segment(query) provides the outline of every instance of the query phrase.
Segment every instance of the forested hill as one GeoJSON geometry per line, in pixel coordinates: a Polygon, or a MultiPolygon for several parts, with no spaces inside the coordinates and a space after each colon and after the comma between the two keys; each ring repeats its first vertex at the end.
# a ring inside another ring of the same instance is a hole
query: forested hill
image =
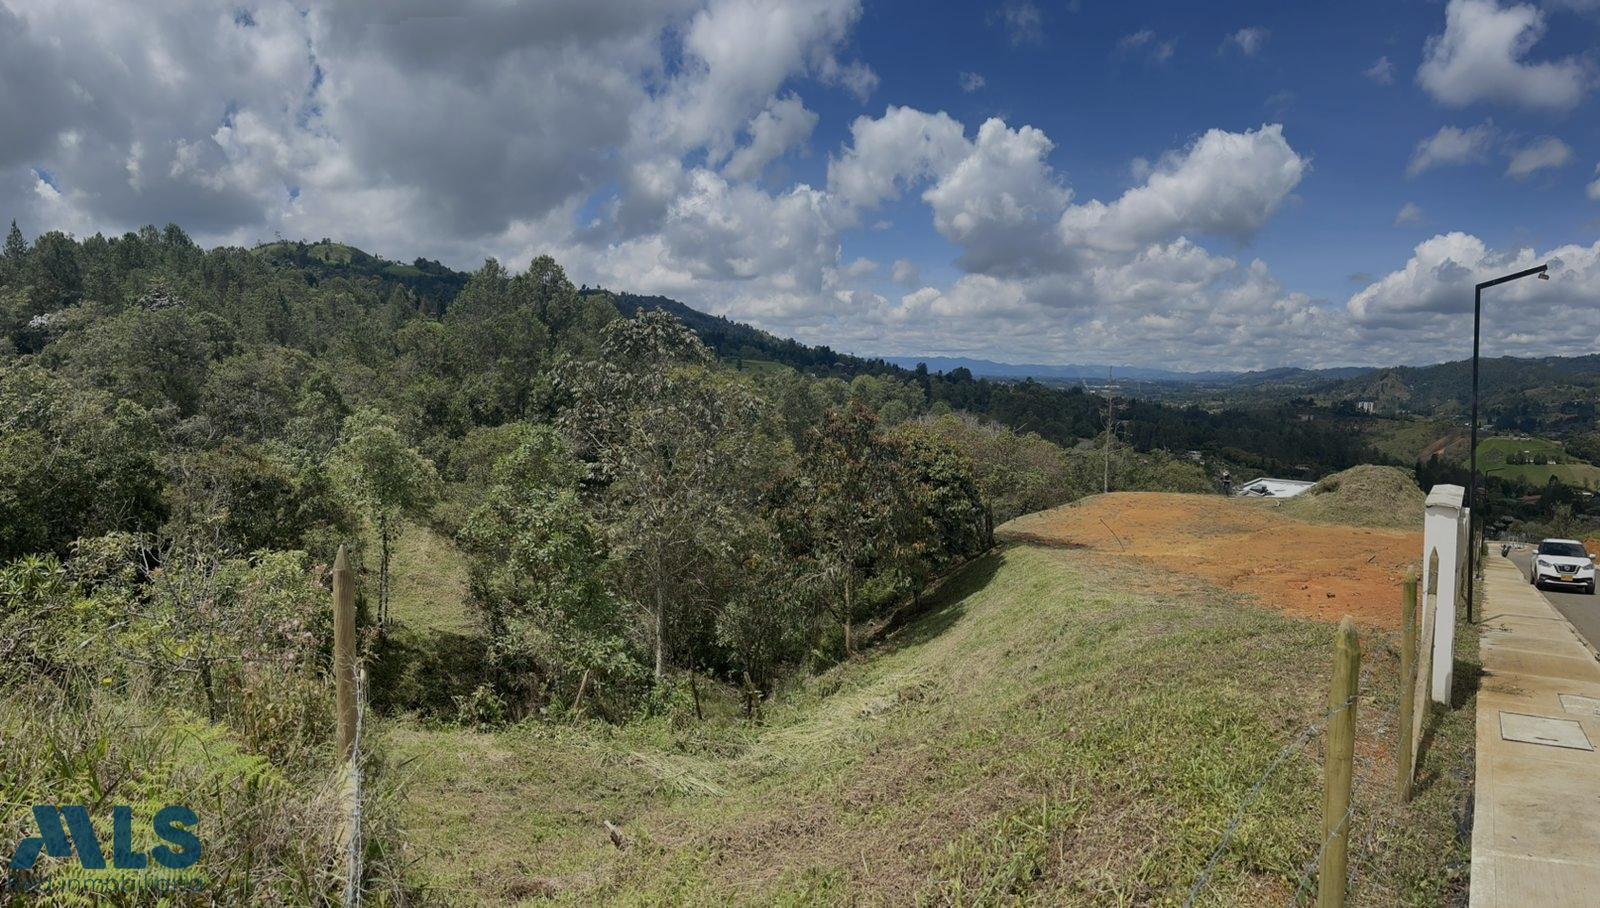
{"type": "MultiPolygon", "coordinates": [[[[510,280],[504,268],[492,263],[472,276],[420,258],[407,266],[334,241],[269,243],[252,250],[200,250],[178,228],[150,229],[118,239],[90,238],[79,243],[52,233],[10,253],[36,280],[25,297],[14,294],[0,325],[18,352],[40,352],[60,335],[89,321],[123,317],[129,298],[166,292],[128,283],[172,287],[229,279],[214,272],[247,267],[271,276],[266,284],[287,283],[309,290],[343,289],[351,306],[373,298],[384,311],[365,344],[413,344],[427,332],[403,323],[413,316],[436,320],[473,301],[472,280],[510,280]]],[[[788,366],[813,377],[859,382],[855,392],[895,420],[934,410],[965,411],[1066,446],[1104,434],[1106,399],[1077,388],[977,378],[962,367],[940,374],[841,353],[824,346],[809,346],[663,298],[584,288],[577,297],[607,311],[630,315],[642,309],[660,309],[682,320],[725,362],[740,370],[788,366]]],[[[1306,422],[1295,418],[1287,407],[1216,412],[1155,403],[1122,404],[1117,410],[1119,436],[1140,450],[1201,451],[1248,469],[1295,475],[1317,475],[1379,458],[1332,417],[1306,422]]],[[[330,315],[298,316],[282,289],[273,305],[242,296],[244,282],[233,280],[223,300],[207,308],[223,319],[247,318],[270,330],[262,340],[293,347],[298,334],[320,323],[331,327],[330,315]]],[[[184,386],[177,393],[187,408],[202,389],[184,386]]],[[[185,386],[185,369],[178,368],[160,381],[185,386]]],[[[374,347],[360,356],[375,366],[387,356],[374,347]]],[[[488,375],[462,375],[461,381],[493,382],[488,375]]],[[[455,375],[456,365],[438,362],[434,366],[455,375]]]]}

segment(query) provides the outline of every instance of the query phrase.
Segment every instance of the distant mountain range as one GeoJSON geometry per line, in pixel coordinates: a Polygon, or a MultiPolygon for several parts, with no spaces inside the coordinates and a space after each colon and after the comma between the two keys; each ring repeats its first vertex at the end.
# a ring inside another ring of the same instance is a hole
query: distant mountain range
{"type": "Polygon", "coordinates": [[[1011,380],[1031,379],[1047,382],[1105,381],[1109,370],[1113,380],[1203,384],[1251,384],[1286,380],[1305,381],[1342,381],[1375,371],[1373,367],[1350,367],[1310,370],[1289,367],[1258,371],[1209,371],[1189,372],[1146,367],[1079,364],[1016,364],[961,357],[939,357],[887,356],[885,361],[908,369],[924,363],[933,372],[947,372],[963,367],[977,377],[1011,380]]]}

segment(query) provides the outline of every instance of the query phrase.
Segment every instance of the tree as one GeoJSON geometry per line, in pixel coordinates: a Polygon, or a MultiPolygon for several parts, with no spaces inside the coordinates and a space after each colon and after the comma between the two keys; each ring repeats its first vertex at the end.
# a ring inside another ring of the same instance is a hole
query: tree
{"type": "Polygon", "coordinates": [[[631,680],[638,674],[621,626],[619,604],[604,581],[604,559],[596,529],[577,498],[581,470],[554,429],[522,425],[515,432],[516,448],[495,462],[491,487],[458,536],[470,558],[470,593],[484,616],[492,659],[504,674],[522,714],[541,700],[565,700],[573,709],[582,708],[581,697],[605,681],[608,687],[631,680]]]}
{"type": "Polygon", "coordinates": [[[718,602],[734,559],[733,541],[754,506],[750,473],[761,458],[756,428],[761,418],[759,400],[745,385],[712,369],[712,353],[676,318],[650,310],[630,319],[613,321],[603,332],[600,361],[571,365],[564,379],[575,400],[561,420],[579,455],[593,464],[596,506],[606,530],[608,548],[621,593],[647,619],[657,681],[663,679],[674,650],[674,636],[704,617],[696,608],[718,602]]]}
{"type": "Polygon", "coordinates": [[[0,283],[10,283],[16,280],[21,274],[28,255],[28,245],[15,220],[12,220],[3,248],[0,248],[0,283]]]}
{"type": "Polygon", "coordinates": [[[344,423],[341,441],[331,454],[333,474],[348,493],[364,510],[379,533],[380,550],[378,618],[381,627],[388,623],[389,574],[392,543],[403,519],[423,517],[436,496],[438,480],[433,464],[408,444],[398,431],[392,419],[370,408],[363,408],[351,414],[344,423]]]}
{"type": "Polygon", "coordinates": [[[892,453],[879,435],[877,418],[863,403],[855,402],[826,415],[821,425],[814,431],[801,460],[806,483],[802,500],[807,538],[813,560],[833,595],[827,598],[827,608],[843,626],[846,655],[854,654],[853,629],[857,611],[856,592],[870,570],[874,556],[884,554],[896,509],[892,453]]]}

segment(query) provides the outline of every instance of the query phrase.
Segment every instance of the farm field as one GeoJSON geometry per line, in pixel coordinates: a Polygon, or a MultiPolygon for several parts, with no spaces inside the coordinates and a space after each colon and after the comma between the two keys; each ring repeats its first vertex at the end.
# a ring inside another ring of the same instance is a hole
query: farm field
{"type": "Polygon", "coordinates": [[[1593,489],[1600,488],[1600,468],[1570,455],[1560,443],[1542,439],[1497,437],[1480,441],[1478,448],[1479,466],[1485,473],[1507,479],[1517,480],[1534,487],[1541,487],[1549,482],[1551,478],[1568,485],[1593,489]],[[1519,454],[1542,455],[1552,462],[1546,464],[1508,463],[1508,458],[1519,454]]]}

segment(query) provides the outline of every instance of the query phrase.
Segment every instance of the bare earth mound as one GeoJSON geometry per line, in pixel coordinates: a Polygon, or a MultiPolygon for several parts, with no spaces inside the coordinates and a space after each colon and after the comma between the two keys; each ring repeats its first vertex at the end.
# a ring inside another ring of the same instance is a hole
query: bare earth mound
{"type": "Polygon", "coordinates": [[[1304,493],[1281,503],[1282,513],[1305,521],[1361,526],[1411,529],[1420,525],[1425,496],[1408,472],[1395,467],[1360,465],[1326,477],[1304,493]]]}
{"type": "Polygon", "coordinates": [[[1217,496],[1128,492],[1097,496],[1009,521],[996,531],[1001,540],[1090,549],[1114,556],[1144,560],[1171,571],[1191,573],[1221,587],[1253,595],[1263,604],[1296,615],[1335,622],[1346,613],[1369,625],[1399,627],[1399,585],[1407,566],[1417,562],[1421,547],[1421,501],[1412,509],[1414,531],[1313,524],[1285,516],[1282,510],[1217,496]]]}

